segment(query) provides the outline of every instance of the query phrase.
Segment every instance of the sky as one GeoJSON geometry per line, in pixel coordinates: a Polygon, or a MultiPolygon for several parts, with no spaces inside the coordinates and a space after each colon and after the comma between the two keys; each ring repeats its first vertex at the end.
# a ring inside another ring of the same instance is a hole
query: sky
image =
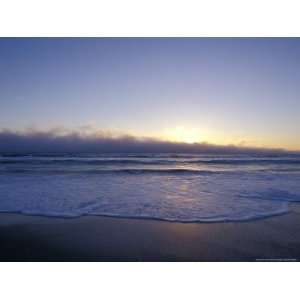
{"type": "Polygon", "coordinates": [[[93,134],[99,132],[110,134],[126,134],[138,137],[150,137],[174,142],[195,143],[204,143],[223,145],[231,144],[248,147],[260,147],[281,148],[300,151],[300,39],[296,38],[84,38],[0,38],[0,130],[21,131],[48,131],[60,133],[65,130],[93,134]]]}

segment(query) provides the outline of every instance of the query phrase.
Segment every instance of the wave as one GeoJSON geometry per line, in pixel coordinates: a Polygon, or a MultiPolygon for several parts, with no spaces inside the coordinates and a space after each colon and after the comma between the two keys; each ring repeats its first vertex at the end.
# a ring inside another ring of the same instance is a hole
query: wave
{"type": "Polygon", "coordinates": [[[28,164],[37,165],[42,164],[46,165],[51,164],[75,164],[98,165],[107,165],[122,164],[120,165],[127,164],[149,165],[164,164],[170,164],[175,163],[178,161],[164,160],[143,160],[121,159],[122,160],[114,159],[100,159],[94,160],[83,158],[76,159],[18,159],[12,160],[4,159],[0,160],[0,164],[28,164]]]}
{"type": "Polygon", "coordinates": [[[133,165],[161,165],[180,164],[191,165],[189,164],[214,165],[266,165],[270,164],[279,165],[283,164],[284,165],[290,164],[295,165],[300,165],[300,159],[199,159],[188,160],[172,159],[151,159],[146,160],[136,159],[100,159],[78,158],[70,158],[66,159],[62,158],[53,158],[49,159],[43,158],[30,158],[24,159],[0,159],[0,164],[7,165],[23,164],[38,165],[47,165],[56,164],[60,165],[64,164],[69,165],[79,164],[92,165],[96,166],[99,165],[124,165],[128,164],[133,165]]]}
{"type": "Polygon", "coordinates": [[[65,218],[63,219],[78,218],[84,216],[93,216],[113,218],[126,219],[148,220],[161,221],[176,223],[212,223],[235,222],[243,222],[252,221],[283,215],[290,212],[287,206],[273,211],[267,212],[259,212],[255,215],[243,216],[223,216],[223,215],[211,217],[203,217],[199,216],[198,218],[186,218],[186,219],[178,217],[179,218],[170,217],[142,215],[119,214],[113,213],[92,213],[94,212],[87,213],[81,212],[83,213],[57,212],[42,212],[26,210],[22,211],[8,210],[1,210],[0,208],[0,213],[12,213],[30,216],[37,216],[55,218],[65,218]]]}
{"type": "MultiPolygon", "coordinates": [[[[223,171],[201,170],[185,169],[181,168],[165,169],[136,169],[132,168],[122,169],[89,169],[85,170],[83,169],[79,170],[65,169],[32,169],[17,168],[11,169],[0,170],[0,174],[19,173],[44,174],[44,175],[49,174],[49,175],[54,174],[130,174],[134,175],[151,174],[170,175],[174,174],[178,175],[182,174],[197,175],[209,175],[226,173],[230,173],[230,171],[223,171]]],[[[238,172],[234,172],[235,174],[238,172]]]]}
{"type": "Polygon", "coordinates": [[[231,165],[235,165],[262,164],[300,164],[300,159],[241,159],[225,159],[227,160],[221,159],[215,159],[211,160],[197,160],[190,163],[209,164],[214,164],[231,165]]]}

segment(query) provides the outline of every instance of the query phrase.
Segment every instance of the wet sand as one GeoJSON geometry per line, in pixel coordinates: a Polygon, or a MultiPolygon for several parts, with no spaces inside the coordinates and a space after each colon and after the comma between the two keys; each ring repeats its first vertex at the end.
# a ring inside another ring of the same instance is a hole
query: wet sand
{"type": "Polygon", "coordinates": [[[0,261],[7,261],[256,261],[267,260],[284,261],[294,261],[300,259],[300,205],[293,205],[290,213],[265,219],[242,222],[202,223],[183,223],[149,220],[91,216],[69,219],[0,213],[0,261]]]}

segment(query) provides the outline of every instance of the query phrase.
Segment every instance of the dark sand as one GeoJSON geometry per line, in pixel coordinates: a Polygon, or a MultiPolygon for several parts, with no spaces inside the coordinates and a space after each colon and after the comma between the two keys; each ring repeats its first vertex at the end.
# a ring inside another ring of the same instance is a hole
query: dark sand
{"type": "Polygon", "coordinates": [[[291,213],[259,220],[242,222],[206,223],[181,223],[151,220],[132,219],[91,216],[69,219],[56,218],[0,213],[0,261],[7,261],[221,261],[296,260],[300,259],[300,205],[293,205],[291,213]]]}

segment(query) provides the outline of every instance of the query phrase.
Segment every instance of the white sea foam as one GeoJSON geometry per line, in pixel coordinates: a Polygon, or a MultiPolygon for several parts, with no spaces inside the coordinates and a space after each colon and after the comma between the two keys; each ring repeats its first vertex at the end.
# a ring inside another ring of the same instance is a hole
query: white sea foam
{"type": "MultiPolygon", "coordinates": [[[[101,215],[138,218],[149,218],[185,222],[209,222],[250,220],[285,213],[289,210],[289,203],[300,201],[300,175],[299,164],[294,162],[290,164],[285,157],[285,162],[271,162],[266,166],[256,162],[239,165],[234,162],[231,166],[226,156],[226,166],[215,166],[210,162],[206,164],[192,163],[188,166],[180,160],[187,159],[169,156],[161,158],[165,161],[171,160],[170,164],[160,164],[157,157],[142,157],[147,163],[137,167],[136,161],[131,164],[127,160],[142,160],[140,157],[117,158],[127,163],[116,164],[114,158],[112,163],[96,164],[90,163],[90,158],[79,159],[80,163],[49,163],[54,157],[47,157],[45,165],[39,157],[38,164],[23,163],[24,158],[7,158],[17,163],[0,164],[0,211],[39,215],[67,217],[76,217],[84,215],[101,215]],[[81,163],[87,160],[88,164],[81,163]]],[[[105,161],[106,157],[100,157],[100,161],[105,161]]],[[[91,161],[96,161],[94,156],[91,161]]],[[[30,160],[38,159],[30,157],[30,160]]]]}

